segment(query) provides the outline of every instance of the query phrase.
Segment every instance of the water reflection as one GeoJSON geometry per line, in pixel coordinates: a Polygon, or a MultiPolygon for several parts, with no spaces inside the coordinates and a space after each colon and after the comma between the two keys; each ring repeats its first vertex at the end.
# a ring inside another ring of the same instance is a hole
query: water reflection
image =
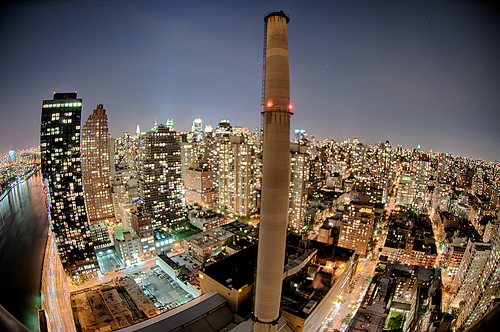
{"type": "Polygon", "coordinates": [[[0,295],[0,303],[15,317],[32,330],[38,330],[37,309],[40,305],[39,295],[41,271],[48,228],[48,220],[46,214],[41,173],[37,172],[29,179],[15,187],[0,203],[0,284],[2,288],[0,295]]]}

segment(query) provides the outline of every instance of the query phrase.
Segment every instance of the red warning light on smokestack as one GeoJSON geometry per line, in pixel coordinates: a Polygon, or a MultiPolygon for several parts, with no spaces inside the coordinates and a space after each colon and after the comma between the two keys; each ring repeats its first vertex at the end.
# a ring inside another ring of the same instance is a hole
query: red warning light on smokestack
{"type": "Polygon", "coordinates": [[[273,106],[273,102],[272,101],[268,101],[267,103],[267,107],[270,108],[273,106]]]}
{"type": "Polygon", "coordinates": [[[290,103],[288,107],[291,111],[293,109],[293,105],[291,104],[290,103]]]}

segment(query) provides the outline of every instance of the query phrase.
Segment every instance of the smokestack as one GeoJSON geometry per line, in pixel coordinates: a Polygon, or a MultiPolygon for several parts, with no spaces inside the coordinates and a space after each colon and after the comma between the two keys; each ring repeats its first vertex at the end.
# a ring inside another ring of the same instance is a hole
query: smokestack
{"type": "Polygon", "coordinates": [[[265,83],[263,118],[264,129],[263,152],[263,174],[258,252],[253,332],[276,331],[278,321],[280,317],[280,306],[285,253],[289,198],[290,138],[290,118],[292,113],[290,103],[287,25],[289,18],[284,11],[268,13],[264,19],[266,24],[265,83]]]}

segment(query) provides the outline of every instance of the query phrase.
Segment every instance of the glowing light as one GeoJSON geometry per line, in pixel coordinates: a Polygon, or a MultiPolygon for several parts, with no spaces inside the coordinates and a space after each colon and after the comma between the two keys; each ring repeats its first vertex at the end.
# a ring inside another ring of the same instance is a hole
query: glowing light
{"type": "Polygon", "coordinates": [[[267,107],[269,108],[273,106],[273,102],[272,101],[268,101],[267,103],[267,107]]]}
{"type": "Polygon", "coordinates": [[[289,104],[288,107],[290,110],[293,109],[293,105],[291,104],[289,104]]]}

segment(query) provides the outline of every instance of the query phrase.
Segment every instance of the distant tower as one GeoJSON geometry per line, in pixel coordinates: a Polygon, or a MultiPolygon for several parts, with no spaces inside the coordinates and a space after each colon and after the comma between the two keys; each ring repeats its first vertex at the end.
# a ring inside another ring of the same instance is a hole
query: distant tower
{"type": "Polygon", "coordinates": [[[254,310],[254,318],[253,331],[276,331],[278,321],[280,317],[280,307],[285,251],[288,214],[290,182],[289,178],[290,170],[290,121],[291,113],[289,90],[289,69],[287,27],[290,18],[283,11],[270,13],[263,18],[266,24],[265,75],[263,119],[263,173],[260,224],[258,247],[257,273],[254,310]]]}
{"type": "MultiPolygon", "coordinates": [[[[104,230],[114,216],[112,199],[111,198],[109,139],[106,111],[101,103],[99,104],[87,120],[82,128],[82,170],[83,184],[85,195],[85,201],[87,214],[90,225],[101,223],[104,230]]],[[[98,241],[109,240],[109,237],[101,238],[92,233],[94,240],[98,241]]],[[[91,227],[91,232],[93,231],[93,227],[91,227]]]]}
{"type": "Polygon", "coordinates": [[[16,151],[14,150],[9,150],[8,155],[8,159],[9,163],[14,163],[16,160],[16,151]]]}
{"type": "Polygon", "coordinates": [[[307,135],[304,129],[295,129],[294,140],[294,142],[298,143],[302,141],[307,139],[307,135]]]}
{"type": "Polygon", "coordinates": [[[54,93],[53,100],[44,100],[42,105],[40,145],[41,149],[41,162],[43,177],[48,189],[48,203],[49,217],[61,260],[66,273],[76,281],[85,279],[89,276],[96,276],[99,269],[90,233],[85,207],[81,172],[80,133],[82,99],[78,99],[76,93],[54,93]]]}
{"type": "MultiPolygon", "coordinates": [[[[166,125],[172,132],[174,129],[174,123],[173,119],[167,119],[167,123],[166,125]]],[[[155,125],[156,127],[156,124],[155,125]]]]}
{"type": "Polygon", "coordinates": [[[202,120],[201,118],[198,118],[193,120],[192,129],[193,134],[197,135],[201,135],[203,133],[202,120]]]}

